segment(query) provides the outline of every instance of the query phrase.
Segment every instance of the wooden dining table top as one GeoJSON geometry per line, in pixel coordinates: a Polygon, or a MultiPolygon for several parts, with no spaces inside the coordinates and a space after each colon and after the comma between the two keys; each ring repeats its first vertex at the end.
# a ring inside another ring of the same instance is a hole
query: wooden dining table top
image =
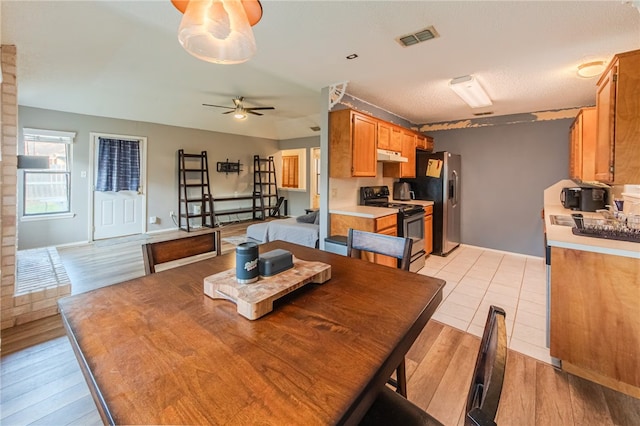
{"type": "Polygon", "coordinates": [[[103,421],[112,424],[252,424],[299,425],[356,424],[374,400],[376,395],[403,358],[441,301],[444,281],[281,241],[259,245],[261,254],[276,249],[289,250],[296,258],[331,264],[331,279],[323,284],[309,284],[275,303],[272,313],[253,321],[238,314],[232,301],[210,299],[203,291],[203,278],[235,267],[234,253],[192,263],[60,300],[59,305],[67,332],[103,421]]]}

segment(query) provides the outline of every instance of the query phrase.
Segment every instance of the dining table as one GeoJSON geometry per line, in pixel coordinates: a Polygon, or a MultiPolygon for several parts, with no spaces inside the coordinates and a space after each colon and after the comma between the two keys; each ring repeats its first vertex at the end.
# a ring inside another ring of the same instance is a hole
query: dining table
{"type": "Polygon", "coordinates": [[[357,424],[417,338],[442,299],[443,280],[281,241],[259,245],[260,254],[279,249],[291,252],[295,259],[325,263],[331,266],[331,279],[321,284],[308,284],[275,301],[271,312],[253,321],[239,314],[233,301],[208,297],[202,290],[205,277],[235,268],[235,252],[210,258],[61,299],[59,307],[68,337],[104,424],[324,425],[339,424],[357,424]]]}

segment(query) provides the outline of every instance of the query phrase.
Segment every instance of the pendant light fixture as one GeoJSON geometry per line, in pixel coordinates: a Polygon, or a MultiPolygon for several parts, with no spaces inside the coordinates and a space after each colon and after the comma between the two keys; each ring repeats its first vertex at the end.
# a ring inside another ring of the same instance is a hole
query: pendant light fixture
{"type": "Polygon", "coordinates": [[[255,41],[251,27],[257,23],[262,17],[262,6],[258,0],[171,0],[174,6],[184,14],[178,32],[178,38],[181,45],[192,55],[204,61],[222,64],[232,64],[245,62],[255,54],[256,50],[255,41]]]}

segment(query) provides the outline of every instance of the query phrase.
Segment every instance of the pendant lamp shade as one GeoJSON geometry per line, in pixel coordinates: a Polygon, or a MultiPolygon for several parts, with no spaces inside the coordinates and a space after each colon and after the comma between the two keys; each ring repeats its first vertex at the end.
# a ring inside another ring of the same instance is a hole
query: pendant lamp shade
{"type": "Polygon", "coordinates": [[[222,64],[232,64],[245,62],[255,54],[256,46],[250,22],[241,0],[190,0],[187,5],[178,32],[178,38],[181,45],[192,55],[204,61],[222,64]]]}

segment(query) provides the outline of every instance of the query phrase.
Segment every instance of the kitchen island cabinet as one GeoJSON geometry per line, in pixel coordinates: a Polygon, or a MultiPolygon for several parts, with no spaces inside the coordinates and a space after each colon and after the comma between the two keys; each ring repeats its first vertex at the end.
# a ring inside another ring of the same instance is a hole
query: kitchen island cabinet
{"type": "MultiPolygon", "coordinates": [[[[544,190],[544,215],[547,246],[549,255],[548,292],[549,347],[551,356],[568,372],[640,399],[640,316],[637,309],[640,298],[640,243],[573,235],[571,226],[563,226],[551,220],[555,216],[569,217],[574,211],[566,209],[558,202],[561,188],[575,184],[570,180],[563,180],[544,190]]],[[[592,212],[581,212],[586,219],[602,218],[600,214],[592,212]]]]}
{"type": "Polygon", "coordinates": [[[334,178],[365,177],[375,177],[377,169],[377,120],[369,116],[350,110],[341,110],[330,113],[329,147],[330,157],[330,176],[334,178]]]}
{"type": "Polygon", "coordinates": [[[640,182],[640,49],[615,55],[598,82],[596,94],[597,126],[595,179],[608,184],[635,184],[640,182]]]}
{"type": "MultiPolygon", "coordinates": [[[[330,213],[330,219],[331,223],[330,230],[330,235],[348,235],[349,228],[370,232],[394,236],[397,236],[397,215],[396,213],[375,217],[368,217],[361,215],[342,214],[330,213]]],[[[397,267],[397,260],[392,257],[363,252],[362,257],[369,261],[380,264],[392,267],[397,267]]],[[[377,206],[371,208],[381,210],[377,206]]]]}
{"type": "Polygon", "coordinates": [[[551,246],[550,345],[551,356],[562,360],[562,369],[568,372],[622,392],[640,399],[640,315],[637,310],[640,299],[640,260],[632,258],[551,246]]]}

